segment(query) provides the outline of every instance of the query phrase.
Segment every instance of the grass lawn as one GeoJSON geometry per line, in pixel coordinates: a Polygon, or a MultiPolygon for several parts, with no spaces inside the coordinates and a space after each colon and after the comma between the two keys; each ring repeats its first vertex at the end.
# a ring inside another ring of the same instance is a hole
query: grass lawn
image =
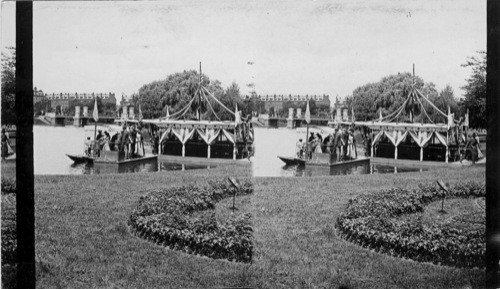
{"type": "MultiPolygon", "coordinates": [[[[484,179],[484,167],[460,167],[447,169],[437,168],[422,173],[298,178],[254,178],[254,194],[236,200],[237,213],[252,212],[255,233],[254,260],[250,265],[189,255],[166,249],[130,234],[126,223],[140,196],[146,194],[149,189],[195,183],[204,185],[207,180],[232,176],[242,178],[251,177],[251,166],[219,166],[215,169],[168,172],[87,176],[37,176],[35,180],[37,281],[38,288],[210,288],[251,286],[257,288],[336,288],[341,285],[351,288],[462,288],[477,287],[482,283],[483,271],[446,267],[400,259],[376,253],[345,241],[338,236],[334,227],[336,219],[350,198],[364,192],[385,189],[395,186],[412,187],[421,182],[434,182],[438,177],[449,183],[472,179],[480,181],[484,179]]],[[[220,204],[217,215],[220,219],[228,214],[233,201],[229,197],[220,204]]]]}

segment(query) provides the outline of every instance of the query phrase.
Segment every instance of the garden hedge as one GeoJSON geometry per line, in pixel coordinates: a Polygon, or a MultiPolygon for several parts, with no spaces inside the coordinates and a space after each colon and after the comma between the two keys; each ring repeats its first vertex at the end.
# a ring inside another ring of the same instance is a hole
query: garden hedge
{"type": "Polygon", "coordinates": [[[1,191],[2,195],[14,193],[16,193],[17,190],[16,181],[15,179],[7,178],[1,178],[1,191]]]}
{"type": "Polygon", "coordinates": [[[1,181],[2,207],[1,219],[2,223],[1,230],[1,249],[2,259],[1,261],[2,265],[9,264],[14,264],[16,260],[17,244],[16,224],[15,195],[17,191],[16,183],[15,179],[6,178],[2,178],[1,181]]]}
{"type": "MultiPolygon", "coordinates": [[[[470,230],[463,230],[457,227],[454,222],[460,222],[460,218],[452,218],[447,222],[428,225],[418,221],[410,222],[402,222],[397,217],[423,211],[425,206],[434,201],[441,200],[443,193],[436,185],[420,185],[418,189],[412,190],[396,188],[374,193],[362,195],[349,201],[346,210],[338,217],[336,225],[342,236],[348,240],[378,251],[419,261],[462,267],[484,267],[485,243],[485,221],[478,224],[470,230]]],[[[485,186],[474,182],[456,184],[451,188],[445,198],[476,198],[485,196],[485,186]]]]}
{"type": "Polygon", "coordinates": [[[133,231],[140,236],[158,244],[188,253],[201,255],[216,259],[226,259],[239,262],[250,262],[252,258],[252,252],[253,248],[251,218],[249,214],[239,215],[224,221],[217,221],[215,215],[215,204],[224,198],[231,197],[235,193],[239,196],[253,193],[253,187],[251,182],[245,180],[237,190],[224,181],[209,182],[209,187],[183,186],[154,191],[140,198],[138,205],[133,211],[129,219],[129,224],[133,231]]]}

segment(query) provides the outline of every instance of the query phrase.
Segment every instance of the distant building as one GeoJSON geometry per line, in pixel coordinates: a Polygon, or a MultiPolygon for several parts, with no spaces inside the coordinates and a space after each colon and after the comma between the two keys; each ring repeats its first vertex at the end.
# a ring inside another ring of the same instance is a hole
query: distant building
{"type": "Polygon", "coordinates": [[[344,100],[339,100],[337,96],[333,107],[333,111],[334,119],[336,122],[345,121],[350,121],[348,107],[344,100]]]}
{"type": "Polygon", "coordinates": [[[330,107],[330,101],[329,96],[324,94],[325,95],[310,95],[312,96],[306,95],[259,95],[258,99],[264,103],[265,110],[269,111],[269,108],[274,107],[275,110],[283,110],[283,103],[290,101],[295,105],[299,106],[304,104],[308,100],[314,100],[317,106],[325,106],[330,107]]]}
{"type": "Polygon", "coordinates": [[[92,100],[96,97],[100,98],[103,103],[111,103],[116,105],[116,99],[114,93],[54,93],[50,94],[44,94],[43,96],[50,100],[50,106],[55,109],[59,105],[61,109],[65,109],[69,107],[71,101],[78,100],[92,100]]]}
{"type": "Polygon", "coordinates": [[[121,119],[134,119],[135,117],[135,108],[134,108],[132,96],[127,96],[122,94],[122,99],[120,103],[119,110],[119,115],[121,119]]]}
{"type": "Polygon", "coordinates": [[[44,100],[45,98],[45,96],[42,90],[37,90],[37,87],[34,87],[33,96],[33,103],[35,104],[44,100]]]}

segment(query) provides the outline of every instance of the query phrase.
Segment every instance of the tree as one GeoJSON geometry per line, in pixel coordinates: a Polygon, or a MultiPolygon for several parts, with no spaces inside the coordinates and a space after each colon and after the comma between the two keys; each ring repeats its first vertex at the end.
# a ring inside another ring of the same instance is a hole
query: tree
{"type": "MultiPolygon", "coordinates": [[[[448,106],[450,108],[450,112],[455,114],[456,119],[460,113],[458,103],[454,96],[454,92],[451,86],[448,84],[444,89],[440,91],[438,95],[430,95],[429,100],[438,108],[446,114],[448,110],[448,106]]],[[[434,109],[428,104],[424,102],[424,107],[432,122],[437,123],[446,123],[448,119],[434,109]]]]}
{"type": "Polygon", "coordinates": [[[42,114],[42,110],[44,112],[50,112],[51,109],[50,100],[46,98],[45,98],[40,101],[34,104],[34,111],[37,116],[42,114]]]}
{"type": "Polygon", "coordinates": [[[5,55],[2,51],[1,57],[2,55],[1,62],[2,62],[1,89],[2,96],[1,103],[1,120],[2,124],[16,124],[15,99],[15,62],[16,56],[14,47],[8,47],[7,50],[9,51],[5,55]]]}
{"type": "Polygon", "coordinates": [[[166,79],[149,83],[142,86],[139,90],[138,98],[144,118],[156,118],[166,115],[167,106],[171,115],[186,107],[194,96],[195,98],[191,106],[182,117],[186,119],[197,119],[197,111],[199,111],[202,119],[216,120],[218,116],[221,120],[234,120],[234,116],[228,112],[216,101],[209,96],[207,92],[203,90],[200,95],[200,85],[207,88],[209,92],[230,110],[233,112],[237,103],[239,110],[245,110],[245,104],[241,98],[238,85],[234,82],[225,91],[222,86],[219,80],[210,80],[209,77],[203,74],[201,76],[194,70],[168,75],[166,79]],[[211,111],[210,106],[214,109],[216,115],[211,111]],[[210,105],[208,105],[207,100],[209,101],[210,105]]]}
{"type": "Polygon", "coordinates": [[[469,67],[473,70],[471,76],[466,80],[467,84],[461,88],[465,90],[465,97],[460,105],[463,114],[469,109],[469,123],[470,127],[479,128],[487,128],[486,107],[486,51],[481,51],[478,56],[468,57],[466,63],[461,65],[464,67],[469,67]]]}
{"type": "MultiPolygon", "coordinates": [[[[409,95],[415,80],[415,87],[427,97],[434,97],[438,95],[437,91],[433,83],[426,83],[417,75],[413,81],[413,76],[409,73],[398,73],[398,74],[386,76],[376,83],[369,83],[359,87],[354,90],[352,96],[349,100],[350,105],[349,110],[353,107],[357,120],[374,120],[379,118],[379,108],[384,116],[396,111],[404,102],[409,95]]],[[[420,121],[423,117],[423,112],[416,108],[421,105],[416,98],[405,106],[406,114],[401,113],[397,120],[402,121],[410,121],[409,111],[414,111],[413,121],[420,121]]]]}

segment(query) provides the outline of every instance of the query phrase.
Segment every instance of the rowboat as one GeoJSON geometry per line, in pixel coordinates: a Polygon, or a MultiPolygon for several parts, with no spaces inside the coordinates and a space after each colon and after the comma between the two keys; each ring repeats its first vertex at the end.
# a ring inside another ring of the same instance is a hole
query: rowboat
{"type": "Polygon", "coordinates": [[[97,126],[84,126],[87,145],[84,146],[84,154],[65,154],[75,163],[85,163],[97,165],[117,165],[141,162],[157,162],[158,158],[156,155],[146,154],[143,149],[138,155],[134,155],[134,157],[126,157],[124,152],[117,149],[119,148],[110,145],[113,149],[107,150],[93,151],[94,145],[88,145],[94,143],[94,139],[93,135],[95,130],[108,133],[112,140],[121,137],[120,133],[122,129],[122,126],[112,125],[101,125],[97,126]]]}
{"type": "MultiPolygon", "coordinates": [[[[277,157],[281,160],[287,165],[291,166],[295,165],[304,166],[322,166],[331,167],[349,165],[364,165],[370,163],[370,159],[366,157],[362,157],[348,158],[342,161],[337,160],[337,156],[328,152],[310,152],[308,158],[304,157],[300,158],[295,156],[288,157],[280,156],[277,157]]],[[[324,139],[330,135],[332,135],[335,133],[335,129],[328,127],[316,126],[311,127],[307,127],[306,131],[304,128],[297,128],[297,136],[302,137],[308,133],[319,134],[324,139]]],[[[304,154],[308,153],[301,153],[304,154]]]]}
{"type": "Polygon", "coordinates": [[[83,155],[67,154],[66,155],[75,163],[93,163],[95,158],[87,156],[83,155]]]}
{"type": "Polygon", "coordinates": [[[305,160],[295,157],[288,157],[278,156],[278,158],[284,162],[287,166],[296,166],[294,165],[304,166],[306,162],[305,160]]]}

